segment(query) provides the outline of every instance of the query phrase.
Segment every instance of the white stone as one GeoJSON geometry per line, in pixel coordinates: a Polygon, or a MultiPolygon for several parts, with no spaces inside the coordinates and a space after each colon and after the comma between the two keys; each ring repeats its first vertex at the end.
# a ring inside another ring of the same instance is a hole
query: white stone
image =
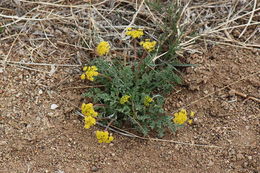
{"type": "Polygon", "coordinates": [[[57,104],[52,104],[51,107],[52,110],[54,110],[59,107],[58,106],[57,104]]]}
{"type": "Polygon", "coordinates": [[[43,92],[40,88],[39,93],[40,95],[44,93],[43,92]]]}

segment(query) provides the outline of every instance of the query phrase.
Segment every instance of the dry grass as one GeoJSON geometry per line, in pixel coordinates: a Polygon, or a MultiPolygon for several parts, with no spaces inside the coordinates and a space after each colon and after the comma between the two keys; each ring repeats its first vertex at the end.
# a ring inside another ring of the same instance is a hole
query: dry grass
{"type": "Polygon", "coordinates": [[[181,46],[188,46],[189,44],[193,44],[195,40],[202,39],[207,42],[211,44],[228,44],[232,46],[239,46],[245,48],[260,48],[260,44],[256,42],[260,32],[259,23],[260,25],[259,17],[260,11],[259,4],[257,7],[257,2],[258,1],[254,0],[249,2],[237,1],[219,1],[210,3],[194,4],[189,7],[185,10],[184,21],[181,25],[188,25],[192,23],[190,31],[187,33],[194,32],[199,34],[194,37],[190,37],[186,32],[186,36],[187,41],[183,42],[181,46]]]}
{"type": "MultiPolygon", "coordinates": [[[[63,66],[78,66],[90,59],[74,54],[82,51],[86,55],[94,56],[93,49],[100,40],[108,40],[113,44],[113,49],[125,53],[130,45],[126,45],[121,41],[125,39],[124,31],[128,27],[133,26],[139,28],[144,28],[150,36],[157,40],[158,35],[154,32],[159,29],[161,22],[161,16],[166,14],[158,14],[150,9],[144,0],[139,2],[135,1],[101,1],[97,2],[85,1],[78,1],[70,4],[67,0],[55,1],[35,2],[24,0],[10,2],[8,1],[1,1],[0,26],[5,29],[1,36],[1,43],[4,47],[8,45],[2,55],[2,65],[20,65],[20,67],[42,63],[48,66],[52,64],[56,65],[62,61],[68,63],[63,66]],[[22,55],[23,58],[16,61],[10,60],[10,53],[14,56],[22,55]],[[72,63],[73,56],[77,57],[72,63]]],[[[247,1],[218,1],[208,2],[208,1],[196,3],[192,1],[182,0],[178,0],[178,5],[182,7],[181,18],[178,23],[179,29],[181,28],[184,33],[181,37],[181,55],[184,51],[195,52],[199,52],[203,49],[193,45],[198,41],[208,43],[205,45],[220,44],[226,44],[251,49],[255,48],[260,49],[259,40],[255,40],[260,36],[259,26],[260,22],[260,8],[257,0],[247,1]]]]}

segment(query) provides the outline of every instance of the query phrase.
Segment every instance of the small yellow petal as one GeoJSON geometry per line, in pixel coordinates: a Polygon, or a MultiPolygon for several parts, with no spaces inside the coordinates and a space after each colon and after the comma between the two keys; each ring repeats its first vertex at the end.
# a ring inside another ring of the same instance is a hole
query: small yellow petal
{"type": "Polygon", "coordinates": [[[83,80],[87,77],[85,76],[87,75],[83,74],[79,77],[83,80]]]}
{"type": "Polygon", "coordinates": [[[181,109],[180,112],[187,115],[187,111],[185,109],[181,109]]]}
{"type": "Polygon", "coordinates": [[[88,80],[93,81],[94,81],[94,78],[92,77],[88,77],[88,80]]]}
{"type": "Polygon", "coordinates": [[[86,71],[88,68],[86,65],[83,69],[83,71],[86,71]]]}
{"type": "Polygon", "coordinates": [[[91,66],[91,70],[96,71],[99,69],[95,66],[91,66]]]}
{"type": "Polygon", "coordinates": [[[153,100],[154,99],[149,96],[145,96],[144,100],[144,104],[145,106],[149,106],[151,102],[155,101],[153,100]]]}
{"type": "Polygon", "coordinates": [[[131,96],[127,95],[125,95],[121,97],[120,100],[120,104],[124,104],[128,102],[128,101],[131,96]]]}
{"type": "Polygon", "coordinates": [[[111,135],[108,140],[109,140],[109,142],[113,141],[114,139],[113,135],[112,137],[111,135]]]}

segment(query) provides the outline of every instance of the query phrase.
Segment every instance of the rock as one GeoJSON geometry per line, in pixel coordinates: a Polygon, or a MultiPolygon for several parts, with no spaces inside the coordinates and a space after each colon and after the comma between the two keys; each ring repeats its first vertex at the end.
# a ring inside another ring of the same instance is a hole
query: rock
{"type": "Polygon", "coordinates": [[[39,93],[39,95],[43,94],[43,92],[40,88],[39,93]]]}
{"type": "Polygon", "coordinates": [[[7,141],[0,141],[0,147],[2,145],[6,145],[7,143],[7,141]]]}
{"type": "Polygon", "coordinates": [[[94,165],[91,169],[92,172],[96,172],[100,169],[98,168],[95,166],[94,165]]]}
{"type": "Polygon", "coordinates": [[[205,93],[203,94],[208,94],[210,92],[207,90],[202,91],[205,93]]]}
{"type": "Polygon", "coordinates": [[[208,166],[213,166],[214,164],[214,162],[210,160],[208,164],[208,166]]]}
{"type": "Polygon", "coordinates": [[[56,110],[54,109],[58,108],[58,105],[54,104],[51,105],[51,110],[56,110]]]}
{"type": "Polygon", "coordinates": [[[65,173],[65,172],[61,170],[57,170],[59,171],[56,171],[56,173],[65,173]]]}
{"type": "Polygon", "coordinates": [[[248,158],[247,156],[248,160],[252,160],[252,156],[248,156],[248,158]]]}

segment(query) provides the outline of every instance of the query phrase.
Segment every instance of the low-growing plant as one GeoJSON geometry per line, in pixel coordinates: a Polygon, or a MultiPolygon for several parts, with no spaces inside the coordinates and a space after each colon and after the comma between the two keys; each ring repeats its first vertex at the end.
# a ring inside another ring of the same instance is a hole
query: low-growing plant
{"type": "Polygon", "coordinates": [[[156,69],[156,64],[151,63],[151,59],[149,56],[139,63],[123,65],[119,62],[113,61],[107,61],[103,59],[98,59],[92,63],[97,67],[100,74],[96,77],[95,82],[103,86],[99,88],[90,89],[84,96],[93,98],[93,102],[102,105],[96,108],[101,112],[102,112],[100,117],[105,120],[102,122],[109,123],[110,119],[115,119],[114,125],[119,126],[126,125],[127,123],[146,135],[149,131],[155,129],[162,137],[165,127],[168,127],[174,130],[175,126],[171,121],[171,116],[165,114],[163,107],[164,103],[164,95],[162,95],[170,92],[175,84],[180,82],[180,78],[174,73],[170,67],[166,67],[163,69],[156,69]],[[154,65],[152,66],[148,65],[149,63],[154,65]]]}
{"type": "MultiPolygon", "coordinates": [[[[128,28],[125,34],[130,39],[129,41],[133,46],[133,50],[129,52],[128,57],[114,51],[113,54],[118,56],[111,58],[104,58],[108,57],[111,47],[109,43],[105,41],[100,42],[96,49],[96,54],[103,57],[97,58],[84,67],[81,79],[92,81],[97,86],[90,89],[82,95],[92,100],[92,103],[82,104],[82,112],[85,116],[85,129],[95,125],[97,120],[107,126],[104,132],[99,131],[95,133],[100,143],[104,142],[109,143],[114,139],[107,131],[108,126],[123,127],[135,129],[145,135],[152,131],[157,132],[158,136],[162,137],[166,129],[175,131],[177,127],[181,126],[186,122],[191,123],[194,115],[193,111],[188,117],[186,110],[182,110],[173,116],[164,111],[165,96],[171,92],[174,86],[181,83],[181,79],[177,74],[174,65],[177,62],[175,58],[175,52],[178,48],[178,35],[175,35],[176,31],[176,23],[169,18],[165,19],[169,26],[164,26],[168,35],[162,34],[159,43],[146,37],[146,39],[141,39],[145,35],[143,29],[138,29],[128,28]],[[167,52],[163,60],[158,61],[158,54],[163,52],[167,52]],[[131,58],[129,55],[133,55],[131,58]]],[[[172,9],[168,10],[170,17],[174,16],[172,9]]]]}

